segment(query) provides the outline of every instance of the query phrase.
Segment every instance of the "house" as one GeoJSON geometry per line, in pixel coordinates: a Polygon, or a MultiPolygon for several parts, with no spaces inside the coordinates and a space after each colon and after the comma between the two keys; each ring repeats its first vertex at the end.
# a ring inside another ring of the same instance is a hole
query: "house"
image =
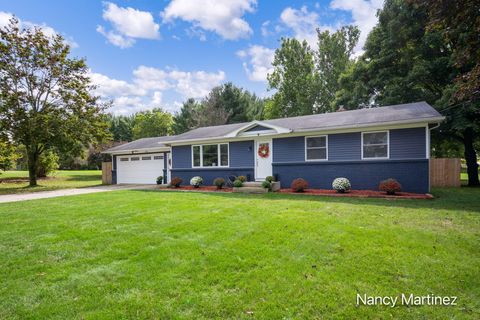
{"type": "Polygon", "coordinates": [[[295,178],[305,178],[311,187],[330,189],[332,181],[337,177],[348,177],[354,189],[377,189],[380,181],[389,178],[395,178],[402,184],[404,191],[423,193],[429,192],[430,131],[445,119],[426,102],[413,103],[330,113],[198,128],[176,136],[142,139],[107,150],[113,157],[113,180],[117,183],[155,183],[156,177],[162,174],[167,182],[173,176],[181,177],[186,185],[193,176],[202,176],[206,185],[212,184],[214,178],[244,175],[250,180],[263,180],[272,174],[287,188],[295,178]]]}

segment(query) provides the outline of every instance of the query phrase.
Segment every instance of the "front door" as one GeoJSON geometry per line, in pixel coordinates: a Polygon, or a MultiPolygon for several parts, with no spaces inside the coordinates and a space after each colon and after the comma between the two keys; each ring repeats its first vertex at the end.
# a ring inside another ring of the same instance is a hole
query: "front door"
{"type": "Polygon", "coordinates": [[[255,170],[255,180],[265,180],[266,177],[272,175],[272,156],[273,158],[272,149],[272,139],[263,139],[261,140],[256,140],[255,143],[256,146],[255,151],[255,157],[256,161],[255,170]]]}

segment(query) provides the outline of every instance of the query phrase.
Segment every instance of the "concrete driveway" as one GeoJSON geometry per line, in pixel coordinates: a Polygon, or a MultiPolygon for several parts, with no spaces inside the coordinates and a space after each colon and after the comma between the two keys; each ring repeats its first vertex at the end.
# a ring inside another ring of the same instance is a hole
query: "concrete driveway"
{"type": "Polygon", "coordinates": [[[152,189],[156,187],[156,185],[106,185],[102,186],[92,187],[69,189],[65,189],[50,191],[46,191],[29,193],[5,195],[0,195],[0,203],[14,202],[39,199],[59,197],[94,193],[105,192],[120,190],[143,189],[152,189]]]}

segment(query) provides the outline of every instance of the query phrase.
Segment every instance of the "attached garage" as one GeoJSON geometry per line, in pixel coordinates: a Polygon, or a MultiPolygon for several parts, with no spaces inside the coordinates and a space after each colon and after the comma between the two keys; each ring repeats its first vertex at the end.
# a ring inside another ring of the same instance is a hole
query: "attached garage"
{"type": "Polygon", "coordinates": [[[155,153],[153,154],[145,154],[123,155],[116,156],[117,165],[116,163],[117,173],[117,183],[122,184],[155,184],[158,176],[164,176],[164,153],[155,153]]]}
{"type": "Polygon", "coordinates": [[[169,136],[161,137],[145,138],[111,148],[103,152],[112,155],[112,184],[156,184],[157,177],[164,176],[164,183],[168,183],[170,176],[170,147],[164,144],[163,142],[172,138],[169,136]]]}

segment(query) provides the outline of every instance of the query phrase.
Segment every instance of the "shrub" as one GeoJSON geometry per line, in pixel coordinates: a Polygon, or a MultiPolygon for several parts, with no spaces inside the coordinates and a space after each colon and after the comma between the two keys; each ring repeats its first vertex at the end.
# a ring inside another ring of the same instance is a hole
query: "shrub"
{"type": "Polygon", "coordinates": [[[240,180],[242,183],[247,181],[247,177],[243,175],[240,176],[239,177],[238,175],[237,180],[240,180]]]}
{"type": "Polygon", "coordinates": [[[295,192],[302,192],[306,189],[308,188],[308,182],[305,180],[301,178],[294,179],[291,185],[291,189],[295,192]]]}
{"type": "Polygon", "coordinates": [[[392,178],[390,178],[380,182],[379,189],[380,191],[384,191],[385,192],[389,195],[393,195],[397,192],[401,192],[401,190],[402,188],[400,183],[396,180],[392,178]]]}
{"type": "Polygon", "coordinates": [[[156,180],[156,182],[158,185],[162,184],[163,180],[163,176],[158,176],[156,180]]]}
{"type": "Polygon", "coordinates": [[[241,187],[243,186],[243,182],[240,180],[238,179],[233,182],[233,186],[239,188],[237,187],[241,187]]]}
{"type": "Polygon", "coordinates": [[[196,176],[192,177],[190,181],[190,185],[191,185],[196,188],[198,188],[203,182],[203,178],[199,176],[196,176]]]}
{"type": "Polygon", "coordinates": [[[180,187],[181,183],[182,185],[183,180],[181,178],[177,177],[173,177],[171,180],[170,184],[171,186],[176,188],[180,187]]]}
{"type": "Polygon", "coordinates": [[[59,162],[59,156],[53,151],[49,150],[41,154],[39,158],[39,162],[37,172],[37,176],[40,177],[45,177],[56,171],[59,167],[58,160],[59,162]]]}
{"type": "Polygon", "coordinates": [[[265,182],[266,181],[271,183],[275,181],[274,177],[272,176],[268,176],[265,178],[265,182]]]}
{"type": "Polygon", "coordinates": [[[267,188],[267,189],[271,190],[271,182],[270,182],[266,180],[267,181],[263,181],[261,185],[262,185],[263,188],[267,188]]]}
{"type": "Polygon", "coordinates": [[[225,184],[225,180],[223,178],[219,177],[214,179],[213,183],[217,188],[218,189],[222,189],[222,188],[225,184]]]}
{"type": "Polygon", "coordinates": [[[338,193],[342,193],[347,192],[351,189],[351,185],[349,180],[346,178],[341,178],[343,177],[334,179],[333,183],[332,184],[332,188],[338,192],[338,193]]]}

